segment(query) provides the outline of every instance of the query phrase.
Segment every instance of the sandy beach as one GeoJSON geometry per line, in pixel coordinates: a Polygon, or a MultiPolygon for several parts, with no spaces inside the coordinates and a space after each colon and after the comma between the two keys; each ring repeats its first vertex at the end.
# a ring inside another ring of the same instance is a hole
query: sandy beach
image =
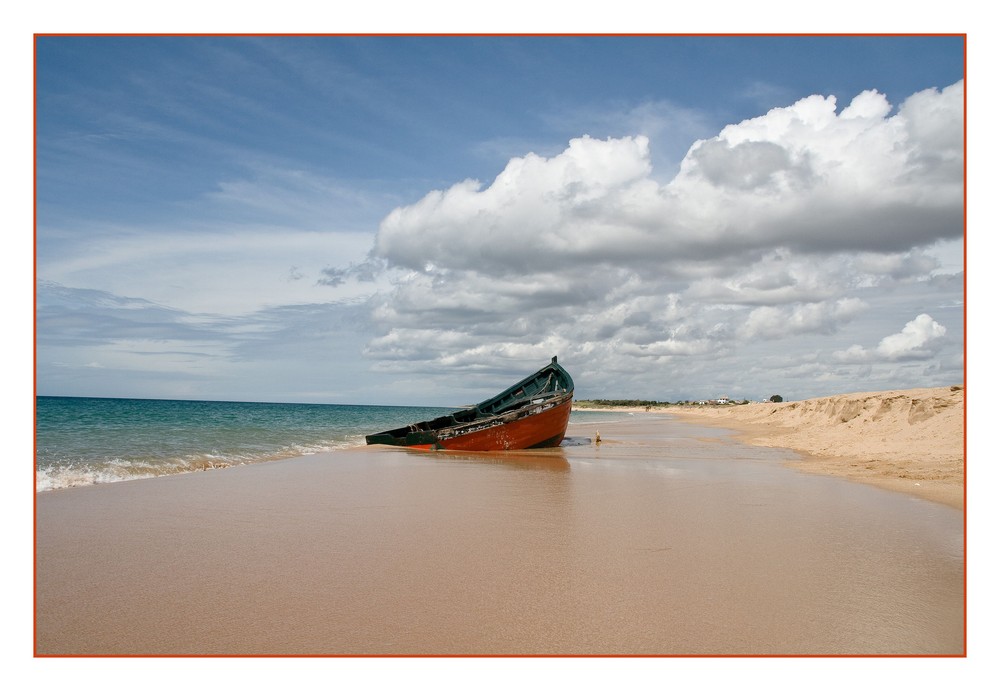
{"type": "Polygon", "coordinates": [[[598,429],[590,423],[572,425],[570,445],[553,450],[488,454],[420,452],[370,447],[190,474],[44,492],[36,500],[36,656],[151,655],[963,655],[965,650],[964,521],[961,510],[904,493],[786,467],[797,457],[785,449],[744,444],[722,427],[651,412],[599,427],[602,444],[590,443],[598,429]]]}
{"type": "Polygon", "coordinates": [[[838,476],[908,493],[959,508],[964,506],[965,487],[964,442],[964,386],[849,394],[792,402],[721,406],[671,407],[669,413],[700,424],[717,425],[739,431],[741,441],[749,444],[792,449],[803,456],[789,464],[801,470],[838,476]]]}

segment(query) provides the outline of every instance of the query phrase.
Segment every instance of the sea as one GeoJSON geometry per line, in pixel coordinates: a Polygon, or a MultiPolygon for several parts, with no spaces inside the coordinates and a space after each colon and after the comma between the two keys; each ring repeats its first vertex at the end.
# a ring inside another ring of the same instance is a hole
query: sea
{"type": "MultiPolygon", "coordinates": [[[[229,467],[363,446],[365,435],[446,414],[456,408],[401,406],[233,402],[40,396],[36,397],[36,492],[229,467]]],[[[574,411],[571,416],[569,436],[574,428],[584,433],[593,425],[623,419],[628,413],[608,411],[574,411]]]]}

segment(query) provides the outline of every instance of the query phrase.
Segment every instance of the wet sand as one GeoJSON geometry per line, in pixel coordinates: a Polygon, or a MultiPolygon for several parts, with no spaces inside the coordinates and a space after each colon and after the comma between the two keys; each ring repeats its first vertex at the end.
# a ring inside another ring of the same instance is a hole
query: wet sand
{"type": "MultiPolygon", "coordinates": [[[[600,428],[602,443],[507,454],[456,454],[368,448],[201,473],[42,493],[36,503],[36,655],[963,655],[965,646],[963,514],[949,506],[857,483],[788,469],[791,452],[742,444],[723,430],[652,414],[600,428]]],[[[595,427],[574,424],[573,439],[593,438],[595,427]]]]}

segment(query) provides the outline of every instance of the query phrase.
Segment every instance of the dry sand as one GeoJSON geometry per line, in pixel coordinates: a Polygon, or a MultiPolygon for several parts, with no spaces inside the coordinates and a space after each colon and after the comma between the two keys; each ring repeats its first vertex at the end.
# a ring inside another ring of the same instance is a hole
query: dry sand
{"type": "Polygon", "coordinates": [[[682,419],[723,426],[739,431],[741,441],[754,445],[787,448],[804,454],[803,458],[790,464],[798,469],[843,477],[903,492],[963,509],[965,492],[964,433],[964,386],[947,387],[849,394],[792,402],[721,406],[671,407],[669,411],[682,419]]]}

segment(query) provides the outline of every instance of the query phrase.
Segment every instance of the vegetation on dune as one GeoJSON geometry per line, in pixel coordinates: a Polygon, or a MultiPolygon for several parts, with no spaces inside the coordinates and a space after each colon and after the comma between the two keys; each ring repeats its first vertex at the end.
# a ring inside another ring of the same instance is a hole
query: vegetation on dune
{"type": "MultiPolygon", "coordinates": [[[[650,400],[628,399],[587,399],[574,401],[574,406],[578,408],[648,408],[674,406],[697,405],[743,405],[748,404],[749,400],[734,400],[723,403],[712,401],[679,400],[675,402],[650,400]]],[[[780,397],[771,397],[776,398],[780,401],[780,397]]]]}
{"type": "Polygon", "coordinates": [[[586,400],[574,401],[574,405],[581,407],[649,407],[673,405],[668,402],[660,402],[652,400],[620,399],[594,399],[592,400],[586,400]]]}

